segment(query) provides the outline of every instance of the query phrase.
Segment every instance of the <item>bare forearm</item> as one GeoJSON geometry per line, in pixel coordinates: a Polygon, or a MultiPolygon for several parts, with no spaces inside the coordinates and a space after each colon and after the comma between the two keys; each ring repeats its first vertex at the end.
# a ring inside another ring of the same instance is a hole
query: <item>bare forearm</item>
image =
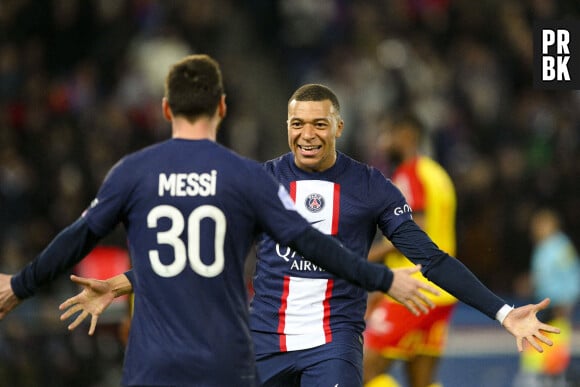
{"type": "Polygon", "coordinates": [[[115,298],[131,293],[133,289],[132,285],[127,276],[124,273],[108,279],[106,281],[108,284],[115,297],[115,298]]]}

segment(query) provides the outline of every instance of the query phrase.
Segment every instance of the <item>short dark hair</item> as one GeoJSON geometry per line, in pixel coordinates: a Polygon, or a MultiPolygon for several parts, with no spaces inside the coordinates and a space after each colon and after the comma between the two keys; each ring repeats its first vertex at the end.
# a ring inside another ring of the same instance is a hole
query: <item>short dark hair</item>
{"type": "Polygon", "coordinates": [[[330,100],[333,106],[337,113],[340,113],[340,105],[337,97],[335,93],[329,88],[323,85],[319,84],[307,84],[300,87],[294,92],[290,98],[288,104],[293,100],[302,101],[319,101],[330,100]]]}
{"type": "Polygon", "coordinates": [[[190,120],[194,120],[201,116],[212,116],[215,112],[221,98],[224,93],[221,71],[218,62],[209,56],[204,54],[189,55],[173,65],[170,70],[166,78],[165,85],[165,96],[174,116],[183,116],[190,120]]]}

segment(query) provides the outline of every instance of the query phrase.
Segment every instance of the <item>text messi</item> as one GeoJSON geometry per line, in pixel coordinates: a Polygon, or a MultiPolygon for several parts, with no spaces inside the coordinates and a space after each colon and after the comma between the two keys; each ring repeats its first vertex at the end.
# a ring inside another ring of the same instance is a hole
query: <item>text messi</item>
{"type": "Polygon", "coordinates": [[[213,170],[208,173],[173,173],[169,174],[161,173],[159,175],[158,194],[162,198],[166,193],[171,196],[183,197],[190,196],[213,196],[216,194],[217,176],[217,170],[213,170]]]}

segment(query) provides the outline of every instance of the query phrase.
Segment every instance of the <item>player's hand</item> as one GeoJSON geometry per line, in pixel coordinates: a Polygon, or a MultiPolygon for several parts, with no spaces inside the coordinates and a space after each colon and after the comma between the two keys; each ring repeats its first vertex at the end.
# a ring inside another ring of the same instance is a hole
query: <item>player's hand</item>
{"type": "Polygon", "coordinates": [[[439,291],[430,285],[415,278],[411,275],[420,271],[422,265],[416,265],[415,267],[409,268],[405,268],[393,269],[394,276],[392,284],[387,294],[402,304],[415,315],[425,314],[429,312],[434,306],[433,302],[428,298],[424,291],[426,291],[435,295],[439,295],[439,291]]]}
{"type": "Polygon", "coordinates": [[[12,275],[0,274],[0,319],[2,319],[18,305],[21,301],[14,293],[11,286],[11,281],[12,275]]]}
{"type": "Polygon", "coordinates": [[[544,352],[540,342],[550,346],[554,343],[542,332],[560,333],[559,329],[550,325],[543,323],[537,319],[536,314],[541,310],[547,308],[550,302],[550,298],[546,298],[537,304],[530,304],[516,308],[509,312],[503,322],[503,326],[516,338],[517,347],[519,352],[523,351],[524,340],[526,341],[539,352],[544,352]]]}
{"type": "Polygon", "coordinates": [[[111,303],[115,297],[112,286],[106,281],[86,278],[71,275],[71,280],[76,283],[82,286],[83,290],[77,295],[67,299],[59,306],[59,310],[64,311],[59,318],[62,320],[66,320],[74,314],[80,311],[81,312],[68,327],[69,330],[74,330],[90,313],[91,319],[89,331],[89,335],[93,335],[98,321],[99,317],[103,312],[111,303]]]}

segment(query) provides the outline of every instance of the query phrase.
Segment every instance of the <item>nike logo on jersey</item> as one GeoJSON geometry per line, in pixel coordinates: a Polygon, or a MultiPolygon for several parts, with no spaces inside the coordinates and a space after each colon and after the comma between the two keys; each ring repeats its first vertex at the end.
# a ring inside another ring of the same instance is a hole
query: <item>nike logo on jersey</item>
{"type": "Polygon", "coordinates": [[[332,235],[337,235],[338,231],[340,211],[340,185],[332,182],[319,180],[301,180],[290,182],[289,192],[296,205],[298,212],[316,228],[322,233],[332,235]]]}

